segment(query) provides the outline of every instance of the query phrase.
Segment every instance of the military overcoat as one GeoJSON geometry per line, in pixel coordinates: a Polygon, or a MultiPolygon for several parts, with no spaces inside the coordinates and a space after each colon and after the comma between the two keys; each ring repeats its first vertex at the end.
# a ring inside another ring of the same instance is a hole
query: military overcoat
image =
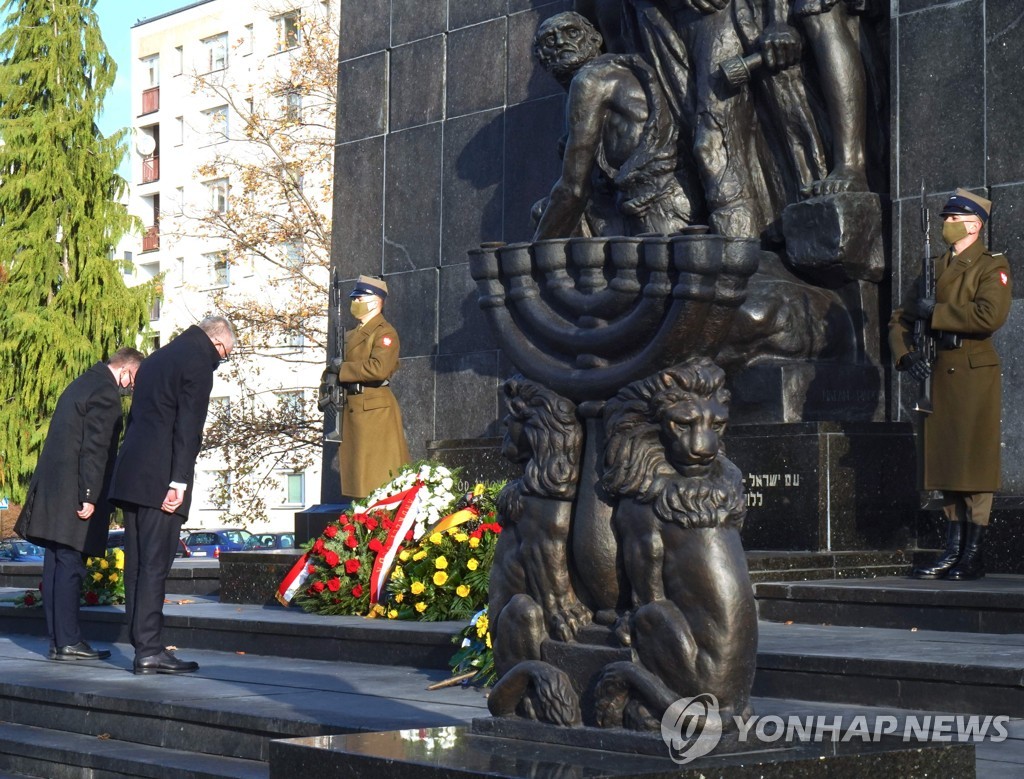
{"type": "MultiPolygon", "coordinates": [[[[948,336],[938,350],[932,376],[933,414],[924,416],[920,451],[923,457],[923,489],[971,492],[993,492],[1001,487],[1001,362],[992,341],[993,334],[1005,323],[1011,304],[1012,281],[1006,256],[989,252],[980,239],[957,255],[948,252],[936,261],[936,304],[930,320],[934,332],[960,335],[962,346],[951,349],[948,336]]],[[[916,284],[890,321],[889,342],[895,362],[913,348],[913,326],[916,316],[916,284]]]]}
{"type": "Polygon", "coordinates": [[[342,495],[361,498],[387,483],[410,460],[399,405],[389,386],[365,386],[388,381],[398,368],[400,345],[397,331],[380,314],[358,328],[347,332],[345,340],[345,358],[338,370],[340,383],[360,383],[364,385],[360,394],[349,392],[343,413],[342,438],[339,454],[342,495]]]}
{"type": "Polygon", "coordinates": [[[106,495],[122,425],[122,408],[116,380],[107,365],[100,361],[68,385],[58,400],[44,445],[30,484],[27,496],[14,531],[22,537],[37,543],[42,541],[57,542],[89,555],[100,555],[105,552],[111,511],[106,495]],[[81,520],[76,513],[83,502],[93,503],[95,510],[90,520],[81,520]]]}

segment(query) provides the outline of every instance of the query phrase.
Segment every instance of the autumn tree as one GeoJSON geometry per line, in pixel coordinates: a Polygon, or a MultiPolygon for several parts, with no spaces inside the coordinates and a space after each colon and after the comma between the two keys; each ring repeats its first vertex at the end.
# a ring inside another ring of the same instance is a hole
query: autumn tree
{"type": "Polygon", "coordinates": [[[0,241],[0,435],[0,485],[7,496],[20,501],[32,475],[59,394],[69,382],[96,361],[124,345],[133,345],[146,323],[151,291],[149,286],[127,289],[112,255],[116,244],[133,223],[120,199],[126,183],[116,172],[124,154],[123,131],[105,138],[95,123],[117,71],[101,37],[93,0],[6,0],[0,8],[5,25],[0,35],[0,241]]]}
{"type": "MultiPolygon", "coordinates": [[[[337,17],[323,4],[315,3],[279,22],[277,46],[282,54],[259,61],[251,71],[193,74],[195,91],[227,106],[232,118],[227,143],[217,144],[211,157],[195,173],[209,187],[209,201],[184,205],[170,229],[180,238],[196,236],[221,249],[222,261],[237,275],[244,273],[257,281],[232,285],[212,293],[212,305],[236,325],[241,340],[227,372],[238,393],[229,405],[213,406],[205,439],[206,456],[217,459],[232,481],[223,481],[214,497],[224,520],[242,522],[266,518],[267,496],[282,471],[302,471],[322,456],[323,416],[316,408],[315,391],[325,358],[330,251],[338,41],[337,17]],[[291,386],[282,386],[280,365],[286,366],[291,386]]],[[[223,131],[215,125],[193,128],[199,134],[223,131]]],[[[233,54],[248,42],[237,41],[233,54]]]]}

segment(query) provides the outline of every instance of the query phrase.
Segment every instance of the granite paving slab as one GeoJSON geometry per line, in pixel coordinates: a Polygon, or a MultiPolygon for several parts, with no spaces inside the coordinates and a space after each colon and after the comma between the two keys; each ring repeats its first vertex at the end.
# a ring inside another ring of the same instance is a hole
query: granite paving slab
{"type": "MultiPolygon", "coordinates": [[[[178,654],[201,664],[198,674],[179,676],[135,676],[130,673],[131,648],[115,643],[110,660],[80,663],[57,663],[45,659],[46,639],[18,635],[0,637],[0,696],[15,689],[40,701],[67,702],[98,708],[114,708],[131,717],[171,716],[228,727],[251,728],[266,727],[284,735],[309,734],[309,728],[332,733],[431,727],[446,724],[464,724],[487,713],[485,693],[479,689],[458,687],[427,691],[426,686],[445,677],[444,671],[369,664],[327,662],[181,648],[178,654]]],[[[976,743],[978,776],[987,779],[1024,775],[1024,720],[1014,717],[1007,727],[1010,736],[1004,741],[976,743]]],[[[872,722],[881,715],[904,717],[911,713],[897,708],[758,697],[753,702],[759,716],[817,715],[850,717],[863,714],[872,722]]],[[[808,626],[763,625],[762,646],[771,651],[796,648],[823,656],[849,646],[849,637],[836,641],[791,630],[808,626]]],[[[966,654],[985,644],[976,636],[949,645],[966,654]]],[[[886,634],[875,632],[875,640],[886,634]]]]}

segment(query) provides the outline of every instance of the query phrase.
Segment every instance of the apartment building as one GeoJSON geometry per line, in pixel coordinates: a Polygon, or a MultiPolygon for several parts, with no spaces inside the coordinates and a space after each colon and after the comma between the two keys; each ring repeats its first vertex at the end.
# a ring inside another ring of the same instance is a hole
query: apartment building
{"type": "MultiPolygon", "coordinates": [[[[240,252],[227,232],[216,230],[217,217],[230,215],[240,184],[226,158],[259,163],[261,153],[243,130],[253,114],[277,107],[301,132],[333,135],[333,129],[314,122],[302,128],[302,86],[280,93],[279,80],[301,48],[304,18],[337,19],[337,0],[322,2],[307,0],[204,0],[138,23],[131,30],[132,141],[129,209],[146,227],[131,255],[133,266],[129,283],[162,277],[162,296],[151,312],[150,348],[157,347],[216,309],[216,299],[251,300],[254,307],[287,309],[288,300],[310,297],[305,316],[326,315],[327,297],[316,290],[326,287],[328,257],[312,257],[300,239],[266,251],[240,252]]],[[[252,531],[292,530],[295,512],[320,502],[320,450],[304,461],[271,445],[254,472],[247,472],[246,507],[255,489],[265,509],[265,519],[239,511],[240,478],[217,452],[204,452],[197,465],[194,501],[187,527],[219,527],[228,509],[252,531]]],[[[314,401],[325,352],[298,328],[271,332],[248,330],[244,321],[238,331],[248,367],[243,380],[228,365],[216,373],[209,417],[234,420],[240,408],[255,414],[284,406],[304,407],[314,401]]],[[[316,187],[325,222],[329,225],[331,169],[300,172],[300,188],[316,187]]],[[[268,216],[285,207],[282,200],[269,197],[264,207],[268,216]]]]}

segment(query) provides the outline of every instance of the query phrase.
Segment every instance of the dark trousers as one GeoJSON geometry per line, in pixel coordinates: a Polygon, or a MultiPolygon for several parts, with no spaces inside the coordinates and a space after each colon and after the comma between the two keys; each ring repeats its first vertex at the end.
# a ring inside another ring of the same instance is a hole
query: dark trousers
{"type": "Polygon", "coordinates": [[[126,614],[129,626],[129,638],[135,649],[136,660],[164,652],[165,646],[162,642],[163,608],[166,591],[166,581],[176,553],[183,517],[168,514],[157,508],[141,506],[125,506],[124,510],[125,530],[125,568],[126,614]]]}
{"type": "Polygon", "coordinates": [[[41,589],[49,639],[57,647],[73,646],[82,640],[79,622],[79,608],[85,568],[82,552],[54,541],[43,541],[44,552],[43,575],[41,589]]]}

